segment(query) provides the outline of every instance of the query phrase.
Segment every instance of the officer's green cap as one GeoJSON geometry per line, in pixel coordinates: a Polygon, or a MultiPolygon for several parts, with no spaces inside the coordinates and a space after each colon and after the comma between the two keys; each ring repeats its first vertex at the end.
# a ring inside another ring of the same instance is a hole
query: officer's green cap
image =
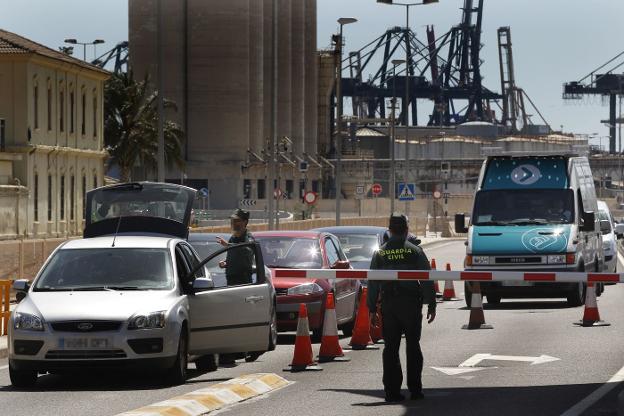
{"type": "Polygon", "coordinates": [[[249,220],[250,214],[248,211],[243,210],[239,208],[234,211],[230,217],[232,219],[238,219],[242,220],[247,221],[249,220]]]}

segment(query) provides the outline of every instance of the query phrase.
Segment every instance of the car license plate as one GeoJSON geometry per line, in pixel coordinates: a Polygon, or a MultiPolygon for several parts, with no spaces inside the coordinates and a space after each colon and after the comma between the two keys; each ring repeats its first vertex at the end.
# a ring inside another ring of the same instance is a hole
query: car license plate
{"type": "Polygon", "coordinates": [[[502,282],[502,286],[509,287],[528,287],[533,286],[533,282],[525,281],[504,281],[506,282],[502,282]]]}
{"type": "Polygon", "coordinates": [[[107,338],[59,338],[59,348],[62,349],[74,350],[79,349],[106,349],[110,347],[112,342],[107,338]]]}

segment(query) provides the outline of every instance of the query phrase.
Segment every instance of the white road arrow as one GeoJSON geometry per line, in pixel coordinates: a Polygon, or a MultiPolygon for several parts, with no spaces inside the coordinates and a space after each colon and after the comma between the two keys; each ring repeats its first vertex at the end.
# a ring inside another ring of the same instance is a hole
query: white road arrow
{"type": "Polygon", "coordinates": [[[476,354],[459,365],[459,367],[464,368],[470,368],[474,367],[484,360],[507,361],[529,362],[533,365],[542,364],[546,363],[560,360],[559,358],[553,357],[546,355],[542,355],[538,357],[522,356],[507,356],[503,355],[483,354],[476,354]]]}
{"type": "Polygon", "coordinates": [[[489,367],[471,368],[449,367],[430,367],[435,370],[451,376],[463,374],[482,370],[489,368],[497,368],[495,367],[489,367]]]}

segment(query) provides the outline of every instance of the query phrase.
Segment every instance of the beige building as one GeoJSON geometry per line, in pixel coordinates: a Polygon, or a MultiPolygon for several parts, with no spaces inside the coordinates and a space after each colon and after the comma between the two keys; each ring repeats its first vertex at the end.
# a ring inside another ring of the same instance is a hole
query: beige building
{"type": "Polygon", "coordinates": [[[106,153],[103,149],[103,94],[104,82],[109,76],[108,72],[12,33],[0,29],[0,137],[2,144],[0,151],[0,239],[27,237],[60,237],[81,234],[83,226],[84,195],[87,191],[103,184],[104,164],[106,153]]]}

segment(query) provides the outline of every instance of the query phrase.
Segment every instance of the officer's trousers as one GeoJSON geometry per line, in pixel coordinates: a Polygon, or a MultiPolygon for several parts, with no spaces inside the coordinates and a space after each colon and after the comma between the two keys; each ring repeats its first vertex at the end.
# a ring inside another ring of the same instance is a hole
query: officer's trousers
{"type": "Polygon", "coordinates": [[[392,396],[400,393],[403,377],[399,354],[399,350],[402,334],[406,335],[407,381],[407,385],[410,392],[415,393],[422,391],[422,383],[423,357],[419,342],[422,328],[422,302],[414,297],[400,296],[384,296],[382,300],[382,316],[384,345],[383,356],[383,383],[386,396],[392,396]]]}

